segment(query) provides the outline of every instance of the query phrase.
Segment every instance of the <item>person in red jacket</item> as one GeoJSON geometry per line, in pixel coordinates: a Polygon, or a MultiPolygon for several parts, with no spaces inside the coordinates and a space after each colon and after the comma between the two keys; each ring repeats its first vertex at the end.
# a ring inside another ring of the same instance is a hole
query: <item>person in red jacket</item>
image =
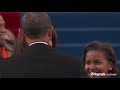
{"type": "Polygon", "coordinates": [[[14,44],[15,38],[14,34],[9,30],[5,28],[5,22],[2,16],[0,14],[0,60],[6,58],[10,57],[11,56],[14,44]]]}

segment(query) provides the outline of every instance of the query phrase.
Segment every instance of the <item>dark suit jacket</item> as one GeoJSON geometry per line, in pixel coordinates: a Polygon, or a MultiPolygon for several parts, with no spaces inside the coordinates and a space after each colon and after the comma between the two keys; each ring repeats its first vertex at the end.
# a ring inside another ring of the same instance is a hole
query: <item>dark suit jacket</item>
{"type": "Polygon", "coordinates": [[[82,62],[81,64],[80,59],[76,59],[72,57],[63,55],[61,54],[55,49],[47,45],[43,44],[36,44],[31,46],[28,49],[20,55],[15,56],[7,59],[0,62],[0,73],[1,78],[81,78],[86,77],[86,73],[84,72],[84,68],[82,66],[82,62]]]}

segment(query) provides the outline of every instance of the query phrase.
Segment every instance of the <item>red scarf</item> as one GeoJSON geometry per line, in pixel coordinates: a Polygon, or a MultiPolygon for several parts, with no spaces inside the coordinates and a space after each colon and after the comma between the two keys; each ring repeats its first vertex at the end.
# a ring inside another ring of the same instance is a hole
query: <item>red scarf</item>
{"type": "Polygon", "coordinates": [[[8,57],[4,47],[0,47],[0,52],[3,59],[7,58],[8,57]]]}

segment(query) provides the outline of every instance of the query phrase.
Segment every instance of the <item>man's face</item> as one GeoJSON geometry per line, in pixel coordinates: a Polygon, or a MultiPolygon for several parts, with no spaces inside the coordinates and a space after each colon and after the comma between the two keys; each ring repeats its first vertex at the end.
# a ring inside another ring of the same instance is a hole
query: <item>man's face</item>
{"type": "Polygon", "coordinates": [[[5,22],[2,16],[0,16],[0,36],[5,34],[5,22]]]}
{"type": "Polygon", "coordinates": [[[5,22],[2,16],[0,14],[0,44],[6,42],[4,41],[8,38],[7,31],[5,28],[5,22]]]}

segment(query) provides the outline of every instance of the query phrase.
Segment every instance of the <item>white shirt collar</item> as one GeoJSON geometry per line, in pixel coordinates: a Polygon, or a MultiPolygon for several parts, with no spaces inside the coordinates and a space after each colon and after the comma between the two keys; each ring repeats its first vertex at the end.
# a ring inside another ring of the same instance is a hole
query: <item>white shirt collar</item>
{"type": "Polygon", "coordinates": [[[46,42],[34,42],[32,43],[28,46],[32,46],[32,45],[40,43],[48,45],[46,42]]]}

